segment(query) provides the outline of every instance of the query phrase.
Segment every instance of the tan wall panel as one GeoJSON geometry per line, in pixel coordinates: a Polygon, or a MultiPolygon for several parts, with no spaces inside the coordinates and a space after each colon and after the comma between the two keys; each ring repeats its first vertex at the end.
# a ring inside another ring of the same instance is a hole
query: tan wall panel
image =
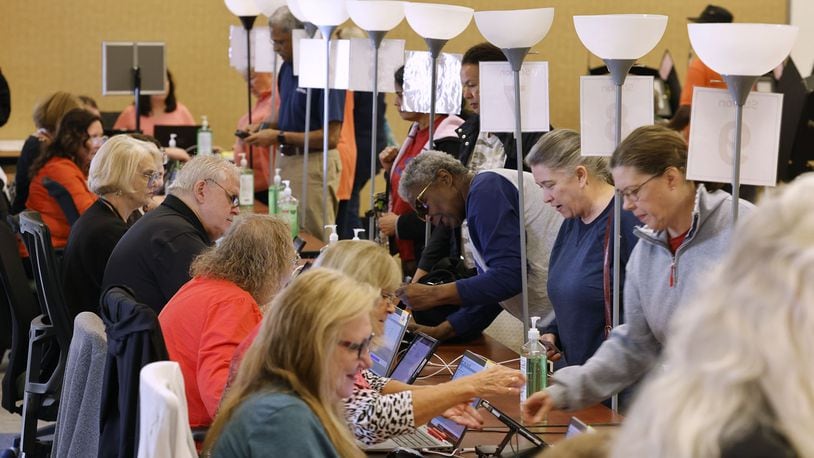
{"type": "MultiPolygon", "coordinates": [[[[62,89],[95,97],[104,111],[120,110],[132,100],[126,97],[101,97],[101,42],[119,40],[163,41],[167,43],[168,63],[175,76],[178,99],[188,106],[196,118],[207,113],[215,130],[215,143],[229,148],[233,140],[232,134],[237,118],[246,110],[245,84],[240,76],[227,65],[228,25],[239,23],[219,0],[124,0],[109,2],[86,0],[3,0],[0,4],[0,66],[12,86],[13,114],[8,124],[0,130],[0,139],[22,139],[33,130],[29,114],[37,100],[55,90],[62,89]]],[[[589,55],[576,36],[571,19],[573,14],[628,13],[667,14],[670,18],[665,36],[656,48],[641,60],[644,65],[657,66],[665,49],[671,50],[682,80],[690,50],[686,30],[686,17],[698,15],[708,0],[665,1],[627,0],[614,2],[599,0],[556,0],[545,2],[530,0],[448,0],[448,3],[469,6],[479,10],[551,6],[556,8],[554,24],[548,36],[535,48],[530,60],[550,61],[551,120],[555,126],[577,128],[579,123],[578,93],[579,79],[589,65],[600,65],[601,61],[589,55]]],[[[720,0],[715,2],[730,9],[738,22],[784,22],[787,17],[787,0],[720,0]]],[[[461,53],[483,39],[473,22],[462,35],[450,41],[444,51],[461,53]]],[[[404,22],[387,37],[407,39],[407,49],[426,50],[425,44],[404,22]]],[[[407,126],[390,106],[388,117],[399,141],[403,138],[407,126]]],[[[262,16],[257,24],[265,23],[262,16]]]]}

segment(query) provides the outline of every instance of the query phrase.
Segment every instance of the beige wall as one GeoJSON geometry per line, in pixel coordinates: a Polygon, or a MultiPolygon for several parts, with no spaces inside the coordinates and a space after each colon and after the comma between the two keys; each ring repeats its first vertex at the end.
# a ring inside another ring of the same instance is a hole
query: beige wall
{"type": "MultiPolygon", "coordinates": [[[[132,100],[126,96],[101,97],[101,41],[166,41],[169,66],[175,75],[178,99],[188,106],[196,118],[207,114],[214,129],[216,144],[229,147],[235,123],[246,107],[245,84],[240,76],[227,65],[228,25],[239,23],[219,0],[120,0],[116,1],[82,0],[1,0],[0,5],[0,66],[12,86],[13,113],[9,123],[0,130],[0,139],[22,139],[33,129],[29,114],[36,101],[46,94],[59,89],[91,95],[99,101],[102,110],[120,110],[132,100]]],[[[614,2],[603,0],[446,0],[450,3],[469,6],[477,10],[552,6],[556,8],[554,24],[548,36],[535,48],[530,60],[550,61],[551,120],[555,126],[576,128],[579,122],[578,101],[579,76],[585,73],[586,67],[602,64],[597,58],[590,56],[578,40],[570,18],[575,14],[624,13],[669,14],[670,20],[664,37],[657,47],[640,61],[645,65],[657,66],[665,49],[671,50],[682,80],[689,50],[685,17],[698,15],[708,0],[625,0],[614,2]]],[[[730,9],[738,22],[785,22],[787,17],[787,0],[717,0],[720,4],[730,9]]],[[[483,40],[473,22],[463,34],[449,42],[444,51],[462,53],[470,46],[483,40]]],[[[407,49],[426,50],[425,45],[404,22],[387,37],[407,39],[407,49]]],[[[407,127],[389,107],[388,116],[400,141],[407,127]]]]}

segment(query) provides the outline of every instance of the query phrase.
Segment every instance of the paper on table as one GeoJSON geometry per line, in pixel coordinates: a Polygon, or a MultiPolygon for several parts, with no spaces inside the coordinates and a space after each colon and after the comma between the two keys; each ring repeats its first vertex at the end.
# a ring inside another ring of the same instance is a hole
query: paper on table
{"type": "MultiPolygon", "coordinates": [[[[615,139],[616,87],[610,76],[582,76],[580,80],[580,111],[581,155],[586,156],[611,156],[615,147],[615,139]]],[[[654,100],[653,77],[628,75],[622,89],[622,139],[638,127],[654,124],[654,100]]]]}
{"type": "MultiPolygon", "coordinates": [[[[508,62],[481,62],[479,66],[480,116],[480,129],[485,132],[515,132],[515,108],[513,72],[508,62]]],[[[548,62],[523,62],[520,73],[521,115],[521,130],[525,132],[544,132],[549,130],[548,62]]]]}
{"type": "MultiPolygon", "coordinates": [[[[694,89],[692,104],[691,123],[689,144],[687,177],[692,180],[728,183],[732,181],[732,162],[734,154],[735,115],[736,107],[728,91],[723,89],[703,88],[694,89]]],[[[744,105],[741,144],[741,159],[740,180],[741,184],[765,186],[775,186],[783,100],[783,94],[751,92],[744,105]]]]}

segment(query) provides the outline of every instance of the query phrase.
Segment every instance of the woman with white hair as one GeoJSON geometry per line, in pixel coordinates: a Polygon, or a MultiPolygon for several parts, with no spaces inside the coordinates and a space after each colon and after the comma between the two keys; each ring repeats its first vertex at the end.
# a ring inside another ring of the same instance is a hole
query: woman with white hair
{"type": "Polygon", "coordinates": [[[776,195],[766,199],[735,233],[734,242],[720,266],[705,281],[705,289],[673,319],[662,368],[646,384],[624,423],[614,450],[615,457],[639,456],[724,457],[765,456],[777,457],[814,456],[814,360],[810,357],[814,343],[814,212],[811,197],[814,192],[814,175],[808,174],[799,178],[776,195]]]}
{"type": "Polygon", "coordinates": [[[163,156],[155,145],[123,135],[110,138],[99,150],[90,162],[88,181],[88,188],[99,197],[79,218],[72,226],[65,250],[62,265],[63,269],[62,282],[66,301],[73,317],[83,311],[97,312],[102,280],[107,262],[115,246],[128,229],[128,217],[136,210],[148,204],[157,190],[162,187],[163,167],[163,156]]]}

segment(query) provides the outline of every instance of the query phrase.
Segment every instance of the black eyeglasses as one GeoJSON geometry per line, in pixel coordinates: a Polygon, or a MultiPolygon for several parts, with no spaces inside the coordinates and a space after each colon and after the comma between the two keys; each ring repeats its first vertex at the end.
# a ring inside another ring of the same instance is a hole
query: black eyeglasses
{"type": "Polygon", "coordinates": [[[417,217],[424,222],[429,212],[429,208],[428,204],[424,200],[424,195],[428,189],[433,183],[435,181],[434,178],[431,182],[426,185],[416,197],[414,202],[414,206],[417,217]]]}
{"type": "Polygon", "coordinates": [[[375,333],[371,333],[370,336],[361,342],[354,342],[342,340],[337,343],[344,347],[353,352],[353,351],[357,352],[357,359],[362,359],[362,355],[369,352],[371,343],[375,333]]]}
{"type": "Polygon", "coordinates": [[[157,182],[163,178],[163,172],[156,171],[152,172],[148,171],[146,171],[141,174],[148,179],[148,187],[151,187],[157,183],[157,182]]]}
{"type": "Polygon", "coordinates": [[[229,193],[225,188],[214,180],[210,178],[205,180],[206,181],[212,183],[216,185],[222,189],[226,195],[228,200],[230,201],[233,208],[237,208],[239,205],[239,195],[229,193]]]}
{"type": "Polygon", "coordinates": [[[639,193],[642,188],[651,181],[658,177],[662,176],[665,173],[663,172],[656,175],[654,175],[638,185],[631,188],[627,188],[620,191],[621,197],[628,199],[632,202],[639,202],[639,193]]]}

